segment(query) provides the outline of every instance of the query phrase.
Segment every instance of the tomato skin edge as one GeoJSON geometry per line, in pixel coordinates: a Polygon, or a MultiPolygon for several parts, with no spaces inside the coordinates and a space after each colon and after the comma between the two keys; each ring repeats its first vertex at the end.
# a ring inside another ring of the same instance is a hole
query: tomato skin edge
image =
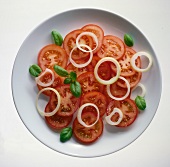
{"type": "Polygon", "coordinates": [[[85,31],[87,31],[89,29],[93,29],[94,28],[98,30],[99,30],[100,36],[101,37],[97,39],[99,40],[98,46],[94,52],[92,53],[97,53],[100,49],[102,45],[104,36],[104,32],[102,28],[98,25],[94,24],[88,24],[84,26],[81,28],[81,29],[85,31]]]}
{"type": "MultiPolygon", "coordinates": [[[[42,48],[40,50],[38,54],[37,60],[38,64],[41,68],[42,70],[46,70],[44,69],[48,67],[45,67],[45,66],[42,59],[43,59],[44,54],[48,51],[50,50],[60,52],[61,55],[62,53],[61,59],[62,57],[62,64],[60,66],[63,68],[65,68],[67,64],[69,58],[66,52],[63,47],[53,44],[49,44],[47,45],[46,45],[42,48]]],[[[49,67],[52,69],[53,69],[53,67],[49,67]]]]}
{"type": "Polygon", "coordinates": [[[77,123],[79,124],[78,120],[77,119],[76,117],[75,120],[73,122],[73,135],[76,140],[77,141],[83,144],[91,144],[95,142],[102,136],[103,132],[104,124],[102,118],[100,118],[98,122],[100,125],[101,131],[99,135],[97,135],[99,136],[93,139],[94,140],[88,141],[82,140],[82,138],[78,137],[75,132],[75,128],[77,123]]]}
{"type": "MultiPolygon", "coordinates": [[[[133,100],[129,98],[124,99],[126,100],[121,100],[124,101],[130,104],[133,108],[135,112],[135,113],[131,119],[133,119],[131,122],[131,120],[125,123],[122,122],[123,120],[117,125],[114,125],[119,128],[124,128],[128,127],[134,123],[137,118],[137,117],[139,113],[139,111],[134,101],[135,100],[133,100]]],[[[110,102],[108,105],[108,106],[107,110],[106,115],[110,115],[108,113],[110,105],[111,104],[113,103],[113,106],[119,108],[119,106],[121,102],[118,102],[119,105],[116,105],[118,104],[113,101],[115,100],[111,101],[110,102]]],[[[123,113],[124,116],[124,111],[122,111],[123,113]]],[[[124,117],[123,118],[124,120],[124,117]]]]}
{"type": "MultiPolygon", "coordinates": [[[[132,122],[130,123],[126,126],[122,126],[119,124],[120,125],[115,125],[120,128],[124,128],[128,127],[134,123],[138,116],[139,112],[138,107],[137,109],[136,103],[134,106],[136,110],[136,114],[132,122]]],[[[126,99],[129,101],[134,101],[132,99],[126,99]]],[[[135,103],[136,102],[134,102],[134,103],[135,103]]]]}
{"type": "MultiPolygon", "coordinates": [[[[46,123],[48,127],[52,130],[57,132],[66,127],[70,124],[73,118],[73,116],[68,117],[64,117],[66,118],[64,124],[56,123],[55,122],[57,122],[57,120],[53,121],[55,120],[53,120],[54,116],[56,118],[55,115],[51,117],[44,117],[46,123]],[[55,124],[51,123],[54,121],[54,123],[55,124]]],[[[51,110],[50,105],[48,102],[45,108],[45,112],[47,112],[51,110]]],[[[60,118],[63,119],[65,118],[58,115],[57,114],[56,112],[57,117],[60,119],[60,118]]]]}
{"type": "MultiPolygon", "coordinates": [[[[95,104],[97,107],[98,105],[98,109],[100,106],[99,104],[99,107],[97,102],[96,101],[97,104],[94,103],[94,101],[90,101],[89,99],[91,96],[96,98],[99,100],[104,101],[100,103],[105,103],[106,107],[106,108],[102,107],[101,106],[102,110],[100,113],[100,118],[102,118],[106,112],[108,103],[106,96],[102,93],[100,92],[94,91],[90,91],[92,92],[87,92],[85,95],[81,96],[80,101],[80,106],[88,102],[91,103],[95,104]],[[100,97],[99,99],[97,98],[100,97]],[[102,112],[103,111],[105,112],[102,112]]],[[[100,112],[100,109],[99,110],[100,112]]]]}

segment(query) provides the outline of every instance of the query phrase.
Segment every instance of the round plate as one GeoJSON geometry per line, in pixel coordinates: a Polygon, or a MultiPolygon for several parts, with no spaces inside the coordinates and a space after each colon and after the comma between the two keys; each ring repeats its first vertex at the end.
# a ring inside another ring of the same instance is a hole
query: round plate
{"type": "Polygon", "coordinates": [[[151,45],[147,39],[139,29],[127,20],[120,16],[111,12],[98,9],[76,9],[74,10],[70,10],[56,15],[48,19],[42,23],[31,32],[25,40],[19,50],[14,64],[12,78],[12,86],[13,98],[19,115],[21,119],[30,132],[41,142],[50,148],[64,154],[81,157],[93,157],[105,155],[115,152],[127,146],[140,136],[148,126],[152,120],[156,112],[160,99],[162,88],[162,79],[159,64],[154,51],[151,45]],[[141,82],[145,85],[147,92],[145,99],[146,99],[147,107],[143,112],[139,114],[137,120],[130,127],[124,128],[120,128],[105,126],[103,134],[98,141],[90,145],[84,145],[76,142],[75,138],[72,138],[64,144],[59,141],[59,134],[49,129],[44,120],[38,113],[36,109],[35,102],[36,96],[38,91],[34,81],[30,75],[28,70],[31,65],[37,63],[37,55],[41,48],[46,45],[52,43],[50,34],[53,29],[57,29],[64,37],[67,33],[75,29],[77,29],[89,23],[97,24],[103,28],[105,35],[108,34],[116,35],[122,39],[125,33],[129,33],[133,36],[135,43],[133,48],[137,51],[146,51],[152,55],[153,63],[152,69],[143,74],[141,82]]]}

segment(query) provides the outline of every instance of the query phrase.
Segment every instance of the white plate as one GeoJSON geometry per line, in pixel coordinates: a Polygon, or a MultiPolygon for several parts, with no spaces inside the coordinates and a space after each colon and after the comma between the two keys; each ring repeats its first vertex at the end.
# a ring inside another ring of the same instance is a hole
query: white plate
{"type": "Polygon", "coordinates": [[[13,67],[12,84],[13,99],[20,117],[23,122],[30,132],[41,142],[52,149],[67,155],[82,157],[95,157],[109,154],[119,150],[127,146],[140,136],[148,126],[152,120],[156,112],[160,99],[162,88],[162,79],[159,64],[154,51],[151,45],[147,39],[139,29],[131,23],[122,17],[110,12],[98,9],[77,9],[64,12],[56,15],[43,22],[30,33],[23,43],[18,53],[13,67]],[[29,74],[28,70],[30,65],[37,62],[37,54],[42,47],[52,42],[50,34],[52,29],[56,29],[64,36],[70,31],[81,27],[89,23],[97,24],[103,28],[105,34],[111,34],[116,35],[123,39],[124,33],[130,33],[133,37],[135,42],[134,49],[137,51],[145,51],[151,54],[153,59],[153,65],[150,71],[144,73],[141,82],[146,86],[147,92],[146,97],[147,107],[145,111],[140,113],[134,124],[127,128],[120,128],[105,126],[103,135],[96,143],[89,145],[78,144],[73,138],[69,141],[63,144],[64,143],[59,142],[59,134],[52,131],[47,127],[41,116],[37,113],[35,105],[35,99],[37,94],[37,90],[35,84],[29,74]]]}

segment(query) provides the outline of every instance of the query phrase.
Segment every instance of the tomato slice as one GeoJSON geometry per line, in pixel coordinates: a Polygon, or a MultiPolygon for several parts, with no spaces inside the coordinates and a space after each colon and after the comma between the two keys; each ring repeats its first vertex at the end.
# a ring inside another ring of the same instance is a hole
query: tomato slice
{"type": "MultiPolygon", "coordinates": [[[[97,123],[94,126],[90,127],[87,128],[83,126],[78,122],[77,117],[76,117],[73,123],[73,134],[77,140],[81,142],[81,143],[88,144],[95,142],[102,134],[103,132],[103,123],[102,119],[99,119],[97,123]]],[[[96,115],[95,113],[91,111],[86,111],[88,112],[83,112],[82,115],[82,119],[85,123],[89,125],[94,123],[96,120],[96,115]]]]}
{"type": "Polygon", "coordinates": [[[41,49],[38,55],[38,65],[42,68],[40,69],[45,70],[47,68],[53,69],[53,67],[55,64],[60,66],[64,68],[66,67],[68,60],[68,56],[63,48],[54,44],[51,44],[46,46],[41,49]]]}
{"type": "MultiPolygon", "coordinates": [[[[118,85],[117,86],[117,82],[114,83],[110,85],[110,90],[111,94],[115,97],[120,98],[124,96],[125,96],[125,95],[127,92],[127,88],[123,88],[118,85]]],[[[106,89],[108,88],[106,86],[104,93],[104,94],[109,102],[113,100],[114,99],[110,98],[110,96],[108,94],[106,89]]],[[[130,97],[131,93],[130,93],[128,97],[130,97]]]]}
{"type": "MultiPolygon", "coordinates": [[[[101,48],[103,41],[104,33],[103,29],[99,26],[94,24],[87,24],[89,25],[84,25],[86,26],[82,27],[82,30],[89,32],[91,32],[95,34],[97,36],[98,40],[98,46],[94,51],[93,53],[97,53],[97,51],[101,48]]],[[[94,49],[96,46],[95,41],[93,47],[94,49]]]]}
{"type": "MultiPolygon", "coordinates": [[[[120,122],[121,123],[116,126],[119,127],[126,127],[131,125],[136,119],[138,114],[138,110],[134,101],[129,98],[126,99],[122,101],[114,101],[114,100],[110,102],[107,108],[107,115],[108,115],[112,112],[115,107],[119,108],[123,113],[123,120],[120,122]]],[[[120,116],[116,113],[111,117],[112,121],[117,121],[117,120],[119,117],[120,116]]]]}
{"type": "MultiPolygon", "coordinates": [[[[63,46],[68,56],[72,50],[76,45],[76,40],[77,36],[83,32],[84,32],[83,30],[79,29],[72,31],[66,35],[63,42],[63,46]]],[[[77,49],[74,50],[72,54],[72,58],[73,60],[77,60],[86,59],[88,57],[89,53],[82,52],[82,51],[77,48],[77,49]]],[[[93,45],[93,41],[92,37],[84,35],[85,36],[82,36],[79,42],[81,44],[85,44],[89,46],[91,49],[93,45]]],[[[82,48],[85,49],[87,48],[82,48]]]]}
{"type": "Polygon", "coordinates": [[[76,67],[71,63],[69,63],[66,68],[67,71],[69,72],[74,71],[77,75],[77,77],[86,72],[93,71],[93,69],[90,65],[82,68],[78,68],[76,67]]]}
{"type": "MultiPolygon", "coordinates": [[[[47,124],[51,129],[55,130],[59,130],[66,127],[71,123],[73,116],[66,117],[60,116],[56,113],[57,114],[53,114],[55,115],[49,117],[45,117],[45,120],[47,124]]],[[[53,110],[50,108],[50,104],[49,103],[46,105],[45,112],[50,112],[53,110]]]]}
{"type": "Polygon", "coordinates": [[[113,96],[118,97],[123,97],[127,92],[127,88],[123,88],[117,85],[116,81],[115,83],[111,84],[110,87],[110,91],[113,96]]]}
{"type": "MultiPolygon", "coordinates": [[[[53,85],[47,86],[50,87],[54,88],[63,84],[64,80],[64,78],[57,75],[54,70],[53,71],[55,75],[54,74],[55,77],[54,82],[51,84],[53,85]]],[[[47,73],[45,75],[41,77],[41,81],[45,83],[49,83],[47,82],[51,81],[51,74],[47,73]]],[[[53,91],[47,90],[45,91],[42,92],[42,93],[48,96],[50,96],[52,92],[53,91]]],[[[38,89],[40,90],[44,88],[44,87],[41,86],[37,84],[38,89]]]]}
{"type": "Polygon", "coordinates": [[[110,64],[107,62],[105,62],[101,64],[98,69],[98,74],[101,79],[105,80],[109,80],[111,77],[111,71],[110,64]]]}
{"type": "Polygon", "coordinates": [[[96,79],[93,72],[86,72],[82,74],[77,78],[77,80],[81,85],[82,91],[82,95],[83,95],[88,92],[95,91],[99,92],[103,92],[104,86],[105,85],[100,84],[96,79]]]}
{"type": "Polygon", "coordinates": [[[94,54],[92,60],[90,64],[93,66],[94,69],[97,63],[101,58],[98,57],[97,54],[94,54]]]}
{"type": "MultiPolygon", "coordinates": [[[[61,102],[59,110],[57,112],[59,116],[70,116],[74,114],[78,107],[80,102],[80,98],[76,98],[75,95],[74,97],[70,90],[70,85],[61,85],[63,86],[59,86],[55,88],[59,93],[61,98],[61,102]]],[[[56,107],[58,100],[56,94],[53,92],[50,97],[50,102],[49,102],[52,110],[53,109],[56,107]]]]}
{"type": "MultiPolygon", "coordinates": [[[[111,78],[111,74],[112,70],[111,71],[110,63],[109,62],[105,62],[101,64],[98,69],[98,74],[101,79],[105,80],[109,80],[111,78]]],[[[94,55],[91,62],[89,66],[90,70],[93,66],[93,72],[94,70],[94,69],[97,63],[101,58],[100,58],[96,55],[94,55]]]]}
{"type": "Polygon", "coordinates": [[[119,38],[115,36],[109,35],[105,36],[104,35],[103,42],[103,43],[100,50],[97,53],[97,54],[100,58],[107,57],[112,57],[118,60],[119,59],[124,55],[125,51],[125,46],[123,41],[119,38]]]}
{"type": "MultiPolygon", "coordinates": [[[[130,76],[134,75],[136,71],[132,68],[130,61],[131,57],[137,52],[131,48],[127,47],[126,46],[126,50],[125,53],[122,58],[118,60],[119,63],[121,67],[121,74],[119,75],[123,76],[127,77],[125,76],[130,76]]],[[[136,60],[136,65],[137,67],[141,67],[141,61],[139,56],[136,60]]],[[[111,68],[114,72],[116,72],[116,68],[115,65],[114,66],[112,63],[111,68]]]]}
{"type": "MultiPolygon", "coordinates": [[[[139,82],[141,80],[142,74],[141,72],[135,72],[135,74],[131,76],[127,76],[125,77],[128,81],[130,85],[131,88],[135,87],[139,82]]],[[[123,80],[119,79],[118,80],[117,82],[116,82],[118,86],[123,87],[121,88],[126,88],[127,86],[125,82],[123,80]]]]}
{"type": "MultiPolygon", "coordinates": [[[[81,99],[80,104],[80,106],[86,103],[91,103],[95,104],[98,108],[100,113],[100,117],[101,117],[106,113],[107,105],[107,100],[105,96],[101,93],[99,92],[95,92],[96,91],[92,92],[89,92],[84,95],[81,99]]],[[[88,111],[88,110],[92,111],[91,110],[93,111],[93,109],[95,113],[96,110],[93,108],[95,107],[88,106],[90,107],[86,107],[84,110],[88,111]]]]}

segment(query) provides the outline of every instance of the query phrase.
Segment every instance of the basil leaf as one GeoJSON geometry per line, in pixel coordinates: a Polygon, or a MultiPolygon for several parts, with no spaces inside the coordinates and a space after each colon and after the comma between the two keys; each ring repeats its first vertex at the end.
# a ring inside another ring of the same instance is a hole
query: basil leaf
{"type": "Polygon", "coordinates": [[[138,96],[135,98],[135,102],[137,106],[140,110],[144,110],[146,107],[146,102],[144,98],[140,96],[138,96]]]}
{"type": "Polygon", "coordinates": [[[66,70],[61,67],[57,65],[54,65],[54,69],[56,73],[60,76],[65,77],[67,77],[69,74],[66,70]]]}
{"type": "Polygon", "coordinates": [[[81,86],[79,82],[75,81],[76,82],[72,82],[70,85],[70,89],[72,93],[75,97],[80,97],[81,95],[81,86]]]}
{"type": "Polygon", "coordinates": [[[72,82],[76,81],[77,75],[75,72],[70,72],[70,77],[72,80],[72,82]]]}
{"type": "Polygon", "coordinates": [[[72,136],[72,128],[70,127],[69,127],[62,129],[62,130],[60,134],[60,140],[61,142],[65,142],[69,140],[72,136]]]}
{"type": "Polygon", "coordinates": [[[72,81],[72,79],[70,78],[65,78],[64,83],[65,84],[70,84],[72,81]]]}
{"type": "Polygon", "coordinates": [[[134,45],[134,43],[133,39],[129,34],[125,34],[124,37],[124,41],[126,45],[130,47],[134,45]]]}
{"type": "Polygon", "coordinates": [[[52,37],[53,40],[56,45],[61,46],[63,42],[63,38],[60,33],[55,30],[54,29],[51,33],[52,37]]]}
{"type": "Polygon", "coordinates": [[[29,71],[30,74],[35,77],[38,77],[39,75],[42,71],[40,67],[38,65],[34,64],[30,66],[29,71]]]}

